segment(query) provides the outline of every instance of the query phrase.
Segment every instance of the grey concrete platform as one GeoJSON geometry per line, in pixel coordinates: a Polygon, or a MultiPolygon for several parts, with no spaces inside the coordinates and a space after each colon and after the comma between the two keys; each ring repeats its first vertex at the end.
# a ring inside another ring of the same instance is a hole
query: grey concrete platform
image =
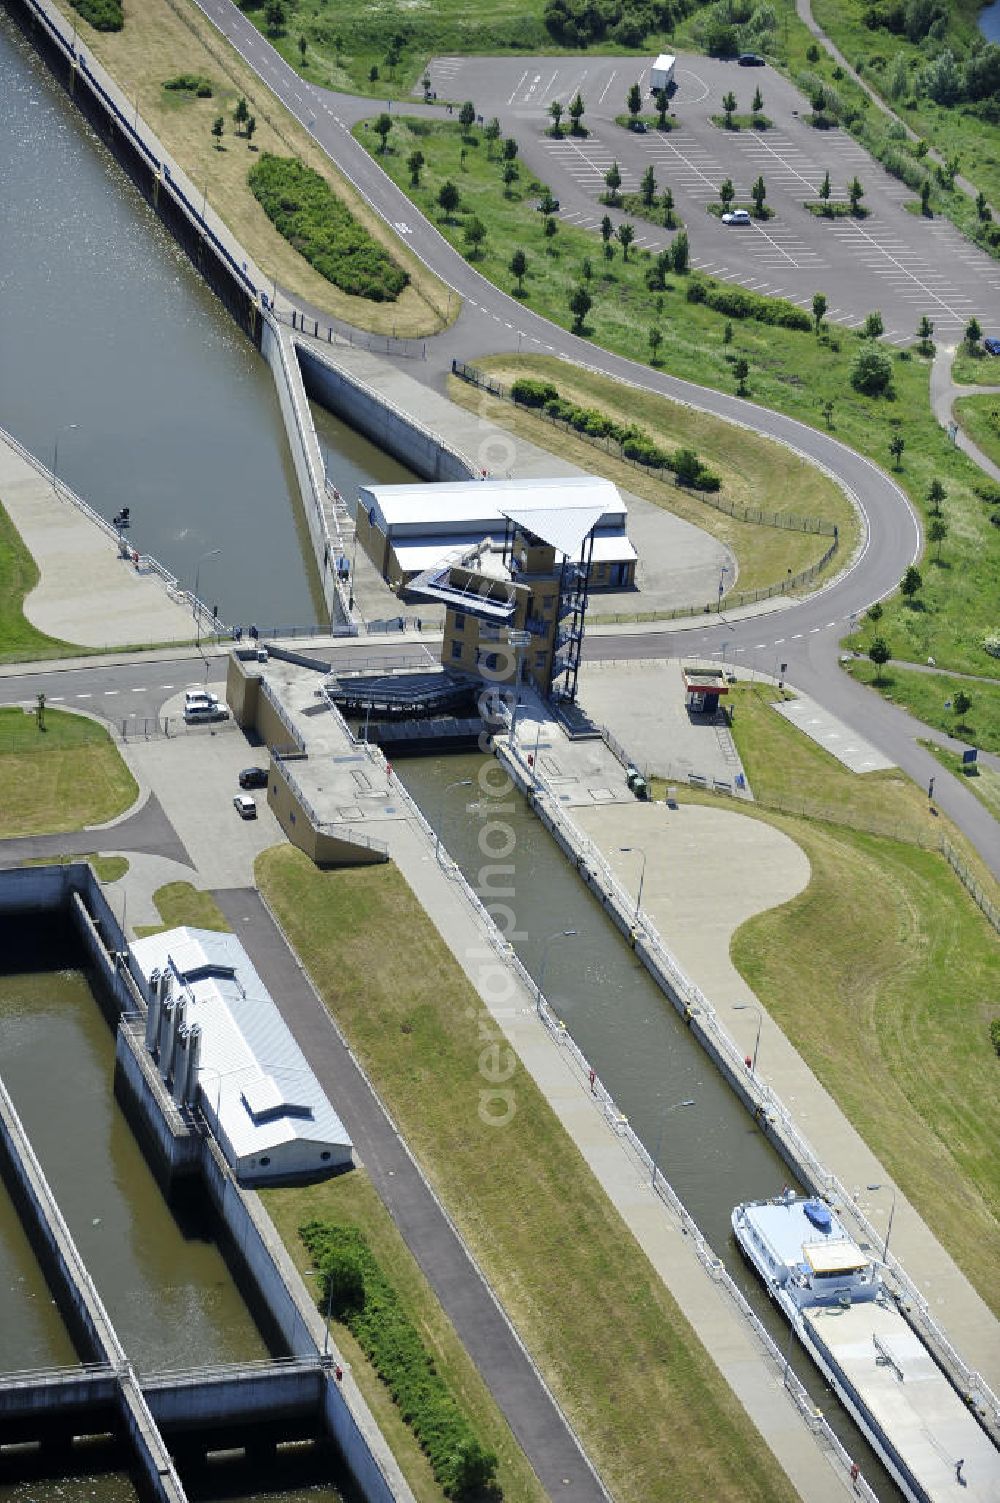
{"type": "Polygon", "coordinates": [[[829,712],[807,697],[801,695],[794,699],[774,702],[774,709],[787,720],[853,772],[860,774],[892,768],[895,764],[864,739],[829,712]]]}

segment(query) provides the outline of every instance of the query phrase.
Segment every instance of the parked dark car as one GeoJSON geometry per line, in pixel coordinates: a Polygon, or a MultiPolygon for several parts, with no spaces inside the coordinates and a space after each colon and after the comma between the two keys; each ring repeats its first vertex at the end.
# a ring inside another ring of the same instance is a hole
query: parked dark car
{"type": "Polygon", "coordinates": [[[748,67],[759,67],[766,66],[766,61],[763,57],[755,53],[749,52],[739,55],[738,61],[739,66],[748,67]]]}
{"type": "Polygon", "coordinates": [[[242,770],[239,774],[239,786],[244,789],[262,789],[268,787],[268,769],[259,767],[249,767],[242,770]]]}
{"type": "Polygon", "coordinates": [[[986,337],[983,342],[985,351],[992,356],[1000,356],[1000,338],[992,337],[986,337]]]}

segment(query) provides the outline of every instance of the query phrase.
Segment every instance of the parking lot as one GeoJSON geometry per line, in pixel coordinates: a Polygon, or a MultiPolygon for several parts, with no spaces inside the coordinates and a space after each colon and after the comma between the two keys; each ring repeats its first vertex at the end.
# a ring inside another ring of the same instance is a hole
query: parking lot
{"type": "MultiPolygon", "coordinates": [[[[560,199],[560,219],[596,231],[606,210],[599,200],[611,162],[618,161],[624,192],[635,192],[647,167],[652,164],[660,192],[669,185],[691,241],[693,265],[706,273],[809,307],[816,290],[826,293],[831,321],[857,327],[872,308],[881,310],[888,340],[901,344],[913,338],[918,320],[926,313],[940,338],[954,341],[974,313],[983,323],[1000,303],[1000,268],[943,219],[926,220],[904,208],[916,195],[884,170],[845,130],[817,131],[803,120],[809,102],[770,68],[741,68],[734,62],[679,55],[671,110],[677,129],[636,135],[614,122],[634,81],[648,97],[650,58],[441,58],[430,66],[432,85],[441,99],[471,99],[484,119],[496,114],[519,142],[521,159],[560,199]],[[726,176],[733,178],[738,202],[747,203],[757,175],[763,175],[773,219],[741,227],[724,226],[706,211],[726,176]],[[829,170],[833,201],[846,202],[848,183],[856,174],[865,189],[866,219],[819,220],[804,208],[829,170]],[[736,93],[738,112],[747,113],[755,88],[761,89],[770,130],[727,132],[711,123],[727,91],[736,93]],[[586,103],[587,138],[547,136],[549,104],[555,99],[567,106],[579,89],[586,103]]],[[[636,245],[656,251],[672,239],[668,232],[635,217],[636,245]]]]}

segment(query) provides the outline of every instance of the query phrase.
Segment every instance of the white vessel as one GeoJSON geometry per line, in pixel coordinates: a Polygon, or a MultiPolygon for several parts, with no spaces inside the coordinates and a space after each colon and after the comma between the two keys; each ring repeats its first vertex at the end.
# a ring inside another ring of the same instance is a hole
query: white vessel
{"type": "Polygon", "coordinates": [[[1000,1503],[1000,1454],[894,1305],[881,1281],[876,1263],[853,1241],[828,1205],[787,1192],[775,1200],[743,1203],[733,1210],[732,1223],[735,1237],[810,1355],[911,1503],[1000,1503]]]}

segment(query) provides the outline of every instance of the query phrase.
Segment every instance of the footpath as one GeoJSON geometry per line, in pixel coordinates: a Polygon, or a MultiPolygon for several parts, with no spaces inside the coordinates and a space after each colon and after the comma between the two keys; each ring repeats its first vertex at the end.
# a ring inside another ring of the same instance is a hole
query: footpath
{"type": "Polygon", "coordinates": [[[38,567],[40,580],[24,602],[24,615],[34,627],[52,637],[85,647],[100,648],[181,641],[194,637],[194,624],[190,610],[179,602],[177,586],[147,561],[122,558],[112,529],[39,462],[0,429],[0,502],[38,567]]]}

